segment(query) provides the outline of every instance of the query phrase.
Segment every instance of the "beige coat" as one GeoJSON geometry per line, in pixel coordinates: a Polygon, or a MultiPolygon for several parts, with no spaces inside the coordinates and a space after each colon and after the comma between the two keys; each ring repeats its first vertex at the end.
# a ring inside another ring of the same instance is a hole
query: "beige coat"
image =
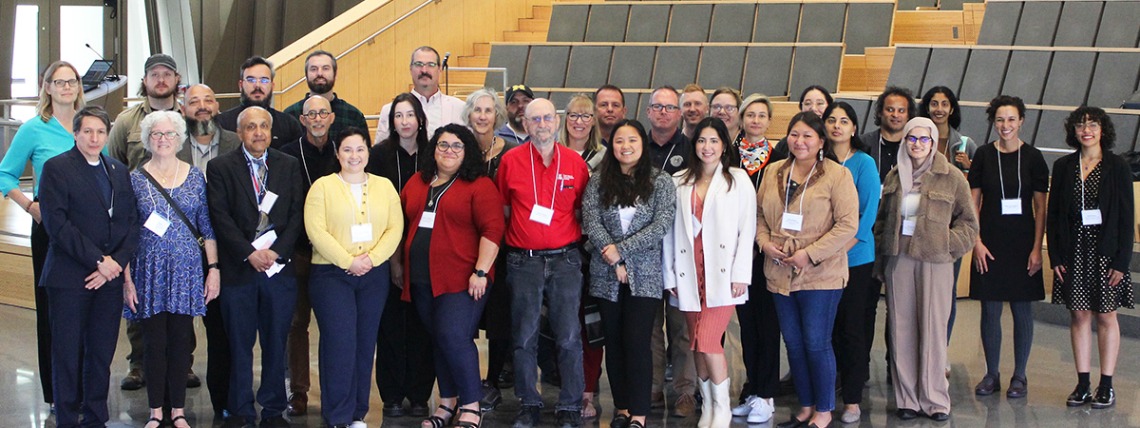
{"type": "Polygon", "coordinates": [[[757,235],[756,241],[761,246],[772,241],[789,255],[804,248],[812,263],[796,275],[788,264],[776,265],[773,259],[765,258],[764,270],[770,292],[786,295],[799,290],[831,290],[844,288],[848,278],[846,245],[856,235],[859,218],[859,205],[856,187],[849,171],[839,163],[829,160],[821,161],[812,175],[805,191],[797,191],[788,207],[792,213],[799,212],[800,194],[804,194],[802,211],[804,218],[800,232],[789,231],[782,228],[786,183],[790,160],[783,160],[768,166],[758,192],[757,235]]]}

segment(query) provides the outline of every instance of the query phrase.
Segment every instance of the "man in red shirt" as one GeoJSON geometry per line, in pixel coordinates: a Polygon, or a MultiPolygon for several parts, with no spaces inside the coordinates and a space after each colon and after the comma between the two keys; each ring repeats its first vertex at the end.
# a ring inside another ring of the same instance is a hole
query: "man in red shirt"
{"type": "Polygon", "coordinates": [[[524,123],[531,140],[503,155],[497,178],[497,184],[506,204],[505,208],[509,217],[506,238],[507,281],[512,285],[512,324],[514,344],[515,393],[521,399],[522,407],[514,422],[513,428],[529,428],[538,425],[543,402],[535,387],[537,379],[537,350],[540,313],[544,296],[548,304],[548,316],[557,344],[561,389],[556,408],[558,427],[572,428],[580,426],[580,411],[584,382],[581,341],[578,314],[581,298],[581,260],[577,245],[581,235],[579,216],[581,201],[589,175],[588,167],[577,153],[555,142],[560,120],[552,102],[540,98],[532,101],[526,108],[524,123]]]}

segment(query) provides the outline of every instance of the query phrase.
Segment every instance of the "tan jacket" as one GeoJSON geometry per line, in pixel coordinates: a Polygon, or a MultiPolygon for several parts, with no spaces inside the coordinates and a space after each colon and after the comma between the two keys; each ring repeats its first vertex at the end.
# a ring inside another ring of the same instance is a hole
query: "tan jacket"
{"type": "Polygon", "coordinates": [[[784,160],[768,166],[758,192],[757,243],[762,247],[771,240],[789,255],[800,249],[806,250],[812,264],[796,274],[788,264],[776,265],[772,258],[765,258],[764,269],[769,291],[784,295],[803,290],[831,290],[844,288],[848,278],[846,245],[856,235],[859,219],[859,205],[856,187],[849,171],[840,164],[830,160],[820,162],[805,191],[796,191],[788,208],[792,213],[799,212],[800,195],[804,192],[802,212],[804,216],[800,232],[787,231],[782,228],[784,209],[786,175],[790,169],[784,167],[788,161],[784,160]]]}
{"type": "MultiPolygon", "coordinates": [[[[973,248],[979,230],[979,226],[968,183],[961,173],[949,163],[942,154],[936,154],[930,169],[923,175],[916,224],[905,255],[921,261],[940,263],[949,263],[955,261],[973,248]]],[[[875,238],[877,258],[875,272],[882,272],[886,261],[884,256],[898,256],[902,222],[901,209],[902,197],[897,170],[892,170],[886,177],[878,216],[873,229],[875,238]]]]}

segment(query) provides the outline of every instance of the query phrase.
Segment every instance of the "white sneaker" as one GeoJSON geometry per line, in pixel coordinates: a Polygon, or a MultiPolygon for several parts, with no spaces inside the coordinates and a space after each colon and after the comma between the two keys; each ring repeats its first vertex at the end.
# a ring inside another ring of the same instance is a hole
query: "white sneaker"
{"type": "Polygon", "coordinates": [[[367,428],[367,426],[364,421],[354,421],[350,426],[350,428],[367,428]]]}
{"type": "Polygon", "coordinates": [[[754,403],[748,415],[747,422],[750,424],[759,424],[767,422],[772,418],[774,411],[773,398],[762,399],[757,397],[753,402],[754,403]]]}
{"type": "Polygon", "coordinates": [[[732,409],[732,415],[737,417],[746,416],[752,412],[754,400],[755,401],[759,399],[756,395],[751,395],[746,398],[744,402],[737,406],[732,409]]]}

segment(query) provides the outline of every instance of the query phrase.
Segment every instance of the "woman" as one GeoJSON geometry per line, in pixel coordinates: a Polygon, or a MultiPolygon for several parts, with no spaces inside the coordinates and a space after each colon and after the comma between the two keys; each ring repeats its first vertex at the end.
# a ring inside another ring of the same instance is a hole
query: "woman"
{"type": "Polygon", "coordinates": [[[46,289],[34,286],[40,282],[49,243],[48,236],[43,227],[38,192],[43,165],[47,160],[71,149],[74,145],[74,136],[72,132],[72,120],[76,112],[85,105],[81,83],[76,69],[68,62],[58,61],[48,66],[40,83],[39,100],[36,108],[37,116],[20,126],[13,138],[10,146],[0,162],[0,193],[8,197],[32,217],[30,240],[32,255],[38,353],[39,375],[44,403],[53,404],[51,353],[51,335],[48,297],[46,289]],[[27,195],[20,190],[19,181],[29,160],[33,167],[33,195],[27,195]]]}
{"type": "Polygon", "coordinates": [[[369,159],[366,130],[347,126],[337,137],[337,156],[341,171],[314,181],[306,199],[304,216],[306,232],[313,246],[312,271],[309,295],[320,333],[319,356],[322,417],[330,427],[346,427],[363,420],[368,411],[373,359],[381,316],[390,287],[389,260],[399,243],[404,225],[397,193],[389,180],[364,172],[369,159]]]}
{"type": "MultiPolygon", "coordinates": [[[[733,147],[739,146],[739,141],[742,137],[740,123],[741,125],[741,119],[738,113],[741,102],[741,96],[738,90],[726,87],[720,87],[715,91],[710,99],[710,116],[720,119],[724,124],[728,132],[733,147]]],[[[695,139],[700,135],[694,132],[695,139]]]]}
{"type": "Polygon", "coordinates": [[[1120,346],[1120,329],[1116,311],[1120,307],[1134,308],[1129,270],[1134,234],[1131,171],[1127,162],[1110,151],[1115,141],[1115,130],[1110,117],[1099,107],[1079,107],[1065,121],[1066,143],[1078,151],[1054,162],[1052,184],[1048,207],[1049,256],[1054,272],[1053,303],[1066,305],[1071,314],[1070,331],[1078,380],[1077,386],[1067,400],[1067,406],[1074,407],[1090,402],[1093,409],[1110,408],[1116,403],[1112,381],[1120,346]],[[1090,392],[1090,366],[1092,342],[1090,327],[1095,316],[1101,375],[1095,394],[1090,392]]]}
{"type": "Polygon", "coordinates": [[[1019,139],[1019,130],[1024,120],[1025,106],[1019,97],[999,96],[990,102],[987,115],[999,139],[978,149],[968,176],[975,208],[982,226],[973,254],[975,267],[970,277],[970,297],[981,301],[981,334],[987,369],[986,374],[975,388],[976,395],[985,396],[1001,390],[999,368],[1002,335],[1001,316],[1003,303],[1008,301],[1013,316],[1015,367],[1007,392],[1008,398],[1024,398],[1028,393],[1026,369],[1032,343],[1034,323],[1031,302],[1045,298],[1042,271],[1042,245],[1045,228],[1049,170],[1040,151],[1019,139]]]}
{"type": "MultiPolygon", "coordinates": [[[[399,287],[390,287],[386,298],[377,340],[376,381],[380,397],[384,403],[383,414],[392,418],[405,416],[403,401],[410,401],[410,412],[415,416],[427,416],[427,402],[431,396],[435,380],[431,358],[430,338],[411,305],[401,300],[399,287]]],[[[392,100],[388,120],[389,131],[387,139],[381,141],[370,149],[367,172],[386,178],[394,185],[397,193],[401,192],[412,175],[419,170],[422,160],[419,153],[428,150],[427,118],[419,99],[410,93],[401,93],[392,100]]],[[[398,246],[390,261],[391,284],[403,284],[402,258],[398,246]]]]}
{"type": "MultiPolygon", "coordinates": [[[[123,268],[132,258],[138,245],[140,228],[135,197],[126,165],[101,154],[111,122],[101,107],[93,106],[77,111],[71,123],[75,140],[73,148],[45,162],[41,169],[39,194],[42,202],[42,220],[50,241],[39,286],[46,288],[51,319],[52,341],[53,390],[56,407],[56,427],[80,427],[80,417],[86,426],[104,426],[109,419],[107,401],[111,363],[118,339],[123,291],[123,268]]],[[[72,83],[59,86],[79,89],[72,83]]]]}
{"type": "Polygon", "coordinates": [[[859,219],[858,200],[850,172],[835,160],[822,119],[813,113],[801,112],[793,117],[788,128],[789,158],[768,167],[758,193],[757,242],[766,257],[764,270],[769,290],[773,293],[775,306],[788,354],[789,366],[801,408],[779,427],[828,426],[834,406],[835,358],[831,345],[832,330],[838,303],[848,276],[846,247],[856,235],[859,219]]]}
{"type": "Polygon", "coordinates": [[[881,186],[876,165],[859,138],[858,117],[854,108],[845,101],[830,104],[823,115],[829,141],[839,161],[851,174],[858,194],[859,206],[859,223],[855,237],[845,245],[847,255],[848,281],[838,305],[832,341],[834,346],[842,396],[845,407],[841,417],[842,423],[855,423],[860,420],[864,386],[869,377],[870,352],[875,332],[875,321],[879,298],[879,285],[872,277],[875,252],[872,230],[879,206],[881,186]]]}
{"type": "Polygon", "coordinates": [[[483,396],[481,388],[478,351],[474,341],[490,285],[489,278],[505,228],[503,211],[486,207],[502,207],[503,203],[493,183],[483,175],[485,168],[476,137],[466,128],[455,123],[438,128],[428,146],[434,148],[433,158],[410,180],[401,196],[404,212],[410,224],[403,246],[404,270],[403,299],[414,304],[432,339],[440,399],[437,411],[422,423],[425,428],[444,428],[454,419],[456,427],[477,428],[482,422],[480,400],[483,396]]]}
{"type": "Polygon", "coordinates": [[[138,201],[138,218],[145,219],[139,238],[139,248],[125,275],[123,317],[140,323],[144,337],[145,370],[151,381],[147,391],[150,415],[146,428],[156,428],[162,425],[163,405],[170,405],[173,425],[180,428],[190,427],[185,418],[186,376],[192,366],[193,319],[206,314],[206,304],[218,296],[220,289],[220,273],[217,266],[217,250],[206,201],[205,175],[201,171],[176,157],[185,141],[186,126],[181,114],[169,111],[156,111],[146,116],[140,123],[145,148],[151,155],[150,160],[130,174],[131,184],[138,201]],[[203,250],[207,268],[203,273],[203,250]]]}
{"type": "Polygon", "coordinates": [[[500,128],[507,119],[507,113],[506,108],[492,89],[482,88],[470,94],[465,104],[463,117],[466,125],[475,135],[487,175],[493,178],[500,162],[502,155],[519,144],[513,141],[509,142],[495,135],[495,131],[500,128]]]}
{"type": "Polygon", "coordinates": [[[601,161],[601,168],[587,185],[583,202],[583,226],[592,244],[590,271],[590,295],[598,299],[603,326],[609,351],[606,355],[609,379],[614,400],[615,414],[610,426],[616,428],[633,427],[644,428],[650,407],[652,380],[652,358],[649,352],[653,321],[662,310],[663,287],[661,265],[662,238],[674,222],[675,188],[670,177],[654,167],[646,149],[647,136],[640,122],[624,120],[616,124],[609,139],[613,151],[601,161]]]}
{"type": "Polygon", "coordinates": [[[721,340],[736,306],[748,300],[747,288],[752,276],[752,239],[756,230],[755,198],[745,172],[729,163],[729,134],[723,122],[716,118],[705,118],[695,128],[693,150],[688,155],[688,169],[678,172],[674,179],[677,186],[675,223],[664,240],[665,287],[678,301],[678,308],[685,313],[699,384],[704,398],[699,427],[727,427],[732,420],[727,365],[721,340]]]}
{"type": "Polygon", "coordinates": [[[803,90],[800,97],[800,106],[801,112],[811,112],[822,118],[825,110],[833,103],[833,99],[827,89],[819,85],[811,85],[803,90]]]}
{"type": "Polygon", "coordinates": [[[904,145],[900,148],[897,167],[888,174],[883,190],[883,198],[874,228],[876,248],[881,257],[875,263],[875,275],[886,283],[888,311],[888,330],[890,337],[894,388],[899,418],[905,420],[915,419],[920,412],[937,421],[949,420],[951,405],[947,380],[944,375],[947,341],[944,336],[950,309],[949,289],[953,287],[952,263],[973,246],[978,226],[965,179],[946,159],[933,148],[939,134],[936,125],[927,118],[914,118],[904,126],[904,145]]]}

